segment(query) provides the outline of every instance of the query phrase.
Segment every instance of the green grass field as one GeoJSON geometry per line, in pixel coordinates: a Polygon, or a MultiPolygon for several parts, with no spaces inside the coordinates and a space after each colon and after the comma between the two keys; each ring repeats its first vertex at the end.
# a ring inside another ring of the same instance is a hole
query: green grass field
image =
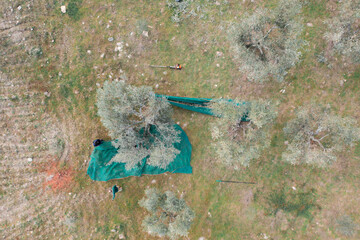
{"type": "MultiPolygon", "coordinates": [[[[302,61],[290,70],[283,83],[270,82],[262,84],[248,82],[242,73],[237,70],[227,35],[229,26],[241,20],[245,12],[251,12],[260,7],[274,7],[277,1],[220,1],[203,0],[195,2],[201,7],[198,15],[185,19],[179,24],[171,21],[171,12],[166,5],[166,1],[92,0],[72,0],[68,2],[58,1],[49,1],[49,14],[42,15],[35,9],[33,38],[37,39],[43,53],[35,57],[32,64],[10,74],[30,80],[33,89],[41,93],[46,91],[51,93],[51,97],[44,97],[43,114],[49,114],[68,128],[66,144],[62,138],[58,140],[63,149],[65,145],[70,148],[69,156],[60,165],[63,169],[72,168],[75,175],[67,188],[60,190],[77,195],[78,201],[63,201],[60,215],[67,216],[73,213],[73,225],[54,233],[59,239],[119,239],[119,234],[123,232],[127,239],[156,239],[142,231],[141,222],[146,213],[138,204],[147,187],[156,187],[162,190],[170,190],[183,195],[188,205],[195,211],[196,217],[190,231],[188,239],[293,239],[348,239],[336,231],[336,218],[347,214],[360,225],[359,195],[360,159],[360,143],[340,154],[336,163],[324,169],[307,166],[292,166],[282,161],[281,155],[285,148],[283,130],[286,122],[291,119],[295,108],[313,102],[328,104],[340,115],[360,118],[359,65],[344,65],[340,58],[330,60],[332,68],[317,61],[317,54],[326,51],[327,44],[323,38],[326,27],[324,20],[333,16],[337,1],[308,0],[302,11],[305,26],[303,36],[310,44],[303,49],[302,61]],[[93,182],[86,174],[87,163],[92,150],[92,140],[98,138],[109,139],[105,128],[101,125],[95,104],[97,88],[109,79],[124,79],[128,84],[152,86],[156,93],[176,96],[193,97],[255,99],[271,99],[278,104],[279,116],[271,131],[271,145],[258,160],[251,162],[250,166],[237,171],[226,168],[219,163],[213,148],[209,125],[215,118],[198,114],[175,108],[174,118],[185,130],[193,146],[192,162],[193,174],[166,174],[154,176],[133,177],[105,182],[93,182]],[[177,63],[183,64],[183,71],[175,71],[151,68],[147,65],[173,65],[177,63]],[[122,185],[124,190],[113,202],[107,191],[113,184],[122,185]],[[256,185],[216,183],[216,179],[257,182],[256,185]],[[68,14],[62,14],[59,7],[64,4],[68,6],[68,14]],[[339,80],[347,80],[342,87],[339,80]],[[313,23],[311,28],[305,23],[313,23]]],[[[40,217],[37,232],[42,240],[41,229],[46,228],[47,220],[40,217]]],[[[56,196],[60,192],[54,191],[50,196],[56,196]]],[[[355,234],[353,240],[360,236],[355,234]]]]}

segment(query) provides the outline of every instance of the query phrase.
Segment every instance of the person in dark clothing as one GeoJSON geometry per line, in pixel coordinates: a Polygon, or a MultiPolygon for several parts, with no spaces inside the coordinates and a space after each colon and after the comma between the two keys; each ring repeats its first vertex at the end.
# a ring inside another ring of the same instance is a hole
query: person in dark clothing
{"type": "Polygon", "coordinates": [[[93,141],[93,146],[95,147],[100,145],[103,141],[102,139],[97,139],[93,141]]]}
{"type": "Polygon", "coordinates": [[[121,192],[122,191],[122,187],[117,187],[119,186],[115,185],[112,187],[113,188],[109,190],[109,193],[112,193],[113,197],[112,200],[114,200],[115,196],[116,193],[120,191],[121,192]]]}

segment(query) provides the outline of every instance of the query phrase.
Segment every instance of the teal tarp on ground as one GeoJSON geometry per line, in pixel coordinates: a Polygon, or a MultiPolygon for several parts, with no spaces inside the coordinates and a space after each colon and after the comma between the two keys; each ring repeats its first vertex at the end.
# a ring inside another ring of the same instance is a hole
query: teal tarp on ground
{"type": "MultiPolygon", "coordinates": [[[[181,97],[162,95],[156,94],[157,97],[162,97],[166,98],[169,102],[171,105],[179,107],[188,110],[208,115],[215,116],[220,117],[222,117],[217,115],[211,110],[210,106],[212,99],[210,98],[197,98],[181,97]]],[[[233,104],[239,106],[241,103],[241,105],[248,104],[248,102],[236,103],[231,99],[221,99],[229,104],[233,104]]],[[[242,117],[242,121],[249,121],[247,114],[246,114],[242,117]]]]}
{"type": "MultiPolygon", "coordinates": [[[[94,148],[90,161],[87,173],[92,180],[101,181],[107,181],[113,179],[117,179],[124,178],[130,176],[140,176],[144,174],[154,175],[161,174],[167,172],[192,174],[192,168],[190,164],[192,147],[190,142],[186,134],[179,125],[174,125],[176,129],[181,130],[181,141],[173,145],[181,151],[176,157],[172,163],[170,163],[166,169],[162,169],[148,165],[146,163],[148,157],[143,159],[141,163],[135,168],[129,171],[125,170],[125,163],[118,163],[114,162],[108,165],[107,164],[117,152],[117,149],[112,145],[110,141],[104,142],[100,145],[94,148]]],[[[154,128],[152,131],[157,132],[154,128]]]]}
{"type": "Polygon", "coordinates": [[[157,93],[156,97],[162,97],[166,98],[169,102],[171,105],[179,107],[188,110],[200,113],[214,116],[215,115],[212,111],[208,106],[210,103],[211,99],[207,98],[198,98],[178,97],[173,96],[159,95],[157,93]]]}

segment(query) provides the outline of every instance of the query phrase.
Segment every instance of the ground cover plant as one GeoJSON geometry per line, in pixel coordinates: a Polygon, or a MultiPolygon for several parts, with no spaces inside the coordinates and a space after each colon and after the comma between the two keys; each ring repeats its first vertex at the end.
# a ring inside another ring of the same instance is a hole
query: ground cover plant
{"type": "MultiPolygon", "coordinates": [[[[156,0],[149,2],[124,0],[120,1],[32,1],[12,0],[0,4],[0,120],[0,239],[160,239],[144,231],[143,223],[145,216],[151,213],[139,205],[145,189],[156,188],[162,193],[171,190],[178,199],[183,199],[195,215],[186,237],[182,239],[358,239],[360,220],[358,180],[360,176],[360,142],[356,141],[333,154],[338,158],[323,169],[307,164],[294,165],[284,159],[283,155],[292,139],[283,131],[288,123],[296,119],[298,110],[314,102],[331,109],[330,113],[343,119],[353,118],[354,129],[360,126],[359,65],[341,51],[336,51],[332,58],[331,43],[324,41],[325,33],[333,31],[327,22],[339,17],[341,8],[347,1],[314,0],[300,1],[303,7],[294,19],[302,23],[302,33],[297,37],[309,43],[301,50],[301,60],[288,69],[283,81],[265,81],[261,84],[248,81],[248,71],[239,71],[240,62],[234,61],[233,43],[228,37],[231,27],[241,22],[242,18],[263,9],[273,12],[280,4],[280,0],[236,1],[232,0],[194,1],[189,9],[200,7],[198,16],[185,17],[177,24],[171,18],[174,14],[165,1],[156,0]],[[268,130],[269,144],[247,167],[240,164],[237,170],[223,164],[225,160],[219,157],[214,146],[218,143],[212,136],[212,126],[218,123],[218,118],[194,113],[174,107],[172,119],[184,129],[192,145],[192,160],[193,174],[163,174],[112,180],[108,182],[94,182],[86,174],[93,140],[99,138],[111,141],[110,131],[103,124],[96,105],[98,88],[102,88],[106,81],[113,82],[122,81],[134,87],[150,86],[155,93],[174,96],[237,99],[241,102],[257,101],[261,98],[274,104],[278,113],[268,130]],[[182,63],[182,71],[147,67],[151,65],[172,65],[182,63]],[[108,191],[115,184],[124,188],[113,200],[108,191]],[[68,14],[70,2],[75,2],[78,9],[73,17],[68,14]],[[219,182],[215,180],[251,181],[257,184],[242,184],[219,182]],[[321,54],[328,59],[326,64],[318,60],[321,54]],[[61,12],[62,6],[66,7],[67,13],[61,12]]],[[[278,29],[273,29],[268,37],[275,37],[278,29]]],[[[328,147],[325,136],[323,146],[328,147]]]]}

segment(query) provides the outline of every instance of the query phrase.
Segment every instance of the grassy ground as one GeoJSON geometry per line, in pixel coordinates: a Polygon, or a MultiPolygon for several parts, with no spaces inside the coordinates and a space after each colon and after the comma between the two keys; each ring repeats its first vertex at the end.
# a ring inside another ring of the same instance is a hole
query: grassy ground
{"type": "MultiPolygon", "coordinates": [[[[332,68],[316,60],[317,54],[328,51],[322,38],[325,28],[323,21],[331,16],[336,5],[335,1],[309,0],[303,9],[304,23],[312,23],[313,27],[305,26],[304,37],[310,44],[303,52],[303,61],[291,70],[284,83],[266,83],[261,85],[248,82],[232,60],[231,50],[227,37],[227,30],[231,23],[237,22],[245,12],[250,12],[261,6],[273,7],[277,1],[198,1],[201,9],[197,16],[189,18],[177,25],[171,21],[171,12],[164,1],[110,1],[70,0],[71,6],[66,15],[60,12],[61,1],[49,2],[49,15],[37,15],[34,24],[33,38],[38,39],[42,51],[28,67],[10,75],[27,78],[35,91],[52,93],[50,97],[43,97],[45,102],[44,113],[50,113],[67,127],[65,146],[69,148],[69,154],[60,164],[62,169],[73,168],[73,179],[67,188],[61,191],[71,192],[77,196],[62,203],[61,213],[67,220],[71,214],[73,223],[66,232],[54,232],[59,237],[81,239],[117,239],[121,232],[129,239],[153,239],[142,231],[141,221],[146,213],[137,203],[143,196],[145,187],[153,187],[183,193],[186,201],[195,211],[196,217],[189,235],[189,239],[267,239],[327,239],[344,238],[336,229],[336,218],[347,215],[360,220],[358,183],[359,175],[360,142],[354,150],[350,148],[341,154],[334,165],[326,169],[319,169],[306,166],[291,166],[281,161],[281,154],[285,148],[282,130],[286,121],[293,117],[294,108],[312,101],[330,105],[338,113],[345,116],[350,115],[359,119],[359,66],[344,65],[340,58],[330,60],[332,68]],[[177,96],[198,97],[236,97],[246,100],[261,98],[273,99],[279,106],[279,117],[272,130],[272,145],[262,156],[248,167],[235,171],[227,169],[219,164],[210,146],[212,141],[208,125],[214,118],[176,109],[174,117],[186,131],[193,146],[192,165],[194,171],[192,175],[168,174],[153,176],[134,177],[106,182],[92,182],[86,174],[87,163],[92,150],[91,141],[97,138],[109,139],[96,114],[96,90],[106,79],[125,79],[129,84],[153,86],[157,93],[177,96]],[[180,63],[185,67],[181,72],[149,68],[148,64],[165,65],[180,63]],[[124,190],[113,202],[107,191],[114,183],[123,186],[124,190]],[[216,179],[255,181],[257,185],[225,184],[215,183],[216,179]],[[345,79],[344,86],[338,82],[345,79]]],[[[46,226],[46,218],[40,223],[46,226]]],[[[48,238],[38,233],[40,238],[48,238]]]]}

